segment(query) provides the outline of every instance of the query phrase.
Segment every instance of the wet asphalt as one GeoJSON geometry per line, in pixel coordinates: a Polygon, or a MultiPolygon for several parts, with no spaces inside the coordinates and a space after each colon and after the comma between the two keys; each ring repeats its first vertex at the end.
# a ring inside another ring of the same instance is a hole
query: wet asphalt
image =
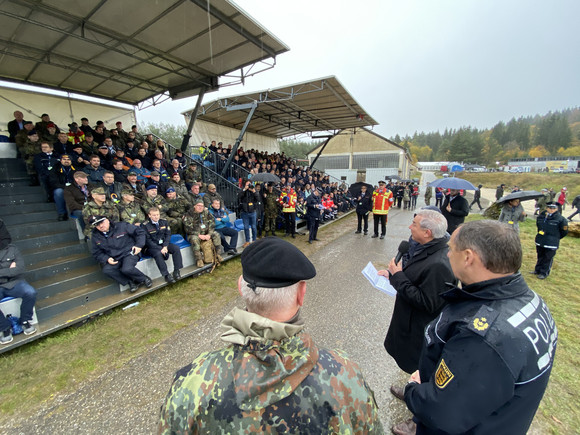
{"type": "MultiPolygon", "coordinates": [[[[410,236],[408,228],[414,212],[395,208],[390,211],[386,239],[372,239],[372,217],[368,236],[355,234],[356,218],[351,216],[333,224],[352,226],[352,230],[328,244],[310,257],[317,269],[317,276],[308,283],[305,304],[302,311],[307,332],[311,334],[319,347],[343,349],[360,367],[368,383],[374,391],[384,428],[388,431],[391,425],[410,416],[403,402],[396,400],[388,390],[392,383],[404,384],[409,377],[398,369],[394,361],[385,351],[383,345],[395,299],[373,288],[360,272],[370,260],[378,269],[384,268],[396,253],[399,243],[410,236]]],[[[177,332],[171,337],[153,346],[149,352],[130,361],[120,368],[112,369],[95,380],[84,383],[74,392],[66,395],[58,395],[32,416],[22,419],[15,418],[9,424],[0,425],[0,432],[31,434],[150,434],[156,431],[159,409],[168,391],[175,371],[188,363],[201,352],[223,347],[219,337],[219,322],[235,305],[242,306],[238,299],[194,324],[177,332]]],[[[326,231],[323,226],[318,237],[323,239],[326,231]]],[[[424,204],[421,197],[418,207],[424,204]]]]}

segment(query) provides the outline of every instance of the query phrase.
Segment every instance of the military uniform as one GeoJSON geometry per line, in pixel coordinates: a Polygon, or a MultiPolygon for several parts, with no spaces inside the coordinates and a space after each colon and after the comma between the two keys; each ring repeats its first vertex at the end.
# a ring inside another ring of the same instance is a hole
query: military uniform
{"type": "Polygon", "coordinates": [[[202,201],[203,203],[203,196],[200,194],[194,194],[190,191],[186,197],[191,204],[194,205],[199,201],[202,201]]]}
{"type": "Polygon", "coordinates": [[[169,394],[162,408],[158,432],[163,434],[184,433],[214,434],[223,433],[358,434],[383,434],[373,393],[366,383],[358,367],[341,352],[319,349],[308,334],[302,332],[303,324],[279,323],[253,313],[236,308],[222,321],[222,339],[231,345],[225,349],[200,354],[192,363],[178,371],[169,394]],[[263,338],[267,330],[270,336],[263,338]]]}
{"type": "Polygon", "coordinates": [[[183,176],[185,183],[189,185],[190,186],[194,184],[194,183],[198,183],[202,181],[202,175],[201,168],[197,165],[195,170],[193,170],[190,165],[185,171],[183,176]]]}
{"type": "Polygon", "coordinates": [[[275,235],[276,225],[276,220],[279,214],[278,195],[275,193],[266,191],[264,199],[264,229],[266,236],[270,230],[273,236],[275,235]]]}
{"type": "Polygon", "coordinates": [[[526,434],[546,387],[553,363],[557,340],[557,328],[547,306],[540,296],[530,290],[521,275],[517,274],[485,281],[454,289],[442,294],[448,303],[440,315],[427,326],[424,334],[425,340],[419,366],[421,384],[410,382],[405,389],[405,401],[417,421],[417,434],[466,433],[473,434],[526,434]]]}
{"type": "Polygon", "coordinates": [[[89,219],[93,216],[104,216],[108,218],[112,222],[119,222],[120,220],[119,212],[114,204],[108,201],[106,201],[100,206],[95,203],[93,199],[87,203],[83,209],[82,213],[83,219],[85,223],[85,228],[84,232],[85,236],[90,237],[92,229],[89,223],[89,219]]]}
{"type": "Polygon", "coordinates": [[[188,190],[184,182],[182,181],[181,181],[177,184],[172,178],[168,183],[168,188],[173,188],[177,194],[178,196],[183,197],[185,198],[188,194],[188,190]]]}
{"type": "Polygon", "coordinates": [[[21,150],[21,154],[26,164],[27,171],[28,175],[35,175],[36,171],[34,167],[34,156],[41,152],[41,143],[39,140],[34,142],[29,139],[27,139],[21,150]]]}
{"type": "Polygon", "coordinates": [[[552,208],[555,212],[549,215],[547,210],[540,213],[536,220],[537,232],[535,239],[537,255],[537,261],[534,272],[539,277],[546,277],[549,275],[556,252],[559,246],[560,239],[566,236],[568,232],[568,222],[556,209],[552,208]]]}
{"type": "Polygon", "coordinates": [[[142,208],[146,215],[148,215],[151,208],[156,207],[160,210],[160,215],[162,219],[167,219],[167,214],[168,206],[165,198],[159,194],[154,198],[152,198],[146,195],[142,203],[142,208]]]}
{"type": "Polygon", "coordinates": [[[128,203],[122,201],[116,205],[119,212],[120,217],[120,221],[126,222],[135,225],[144,223],[147,219],[139,203],[135,201],[128,203]]]}
{"type": "Polygon", "coordinates": [[[183,217],[188,214],[190,214],[191,207],[192,207],[188,200],[178,195],[174,200],[166,199],[167,209],[167,219],[171,228],[171,232],[174,234],[178,234],[185,235],[183,224],[183,217]]]}
{"type": "Polygon", "coordinates": [[[203,197],[204,205],[207,208],[211,207],[212,202],[217,198],[220,202],[220,208],[225,206],[222,196],[218,193],[216,192],[212,193],[210,192],[206,192],[203,197]]]}
{"type": "MultiPolygon", "coordinates": [[[[219,234],[215,230],[215,220],[208,210],[204,209],[202,213],[196,213],[195,211],[191,214],[186,215],[183,219],[184,230],[190,243],[199,268],[203,266],[201,251],[201,239],[197,236],[202,235],[210,235],[212,242],[216,248],[217,251],[221,245],[221,239],[219,234]]],[[[218,254],[218,261],[222,261],[221,257],[218,254]]],[[[213,262],[208,259],[204,259],[209,263],[213,262]]]]}

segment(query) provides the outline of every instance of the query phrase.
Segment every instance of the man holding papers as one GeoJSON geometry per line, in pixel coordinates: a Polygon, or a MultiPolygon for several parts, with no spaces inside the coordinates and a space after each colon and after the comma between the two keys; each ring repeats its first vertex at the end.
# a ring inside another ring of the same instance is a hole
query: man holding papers
{"type": "MultiPolygon", "coordinates": [[[[387,270],[378,271],[379,275],[390,276],[390,283],[397,292],[393,314],[384,344],[387,351],[395,360],[399,367],[407,373],[412,373],[417,370],[423,342],[424,327],[439,314],[446,302],[439,295],[448,290],[448,285],[457,283],[447,256],[448,248],[447,221],[440,212],[431,210],[419,210],[410,226],[412,240],[409,250],[398,264],[392,258],[387,270]]],[[[390,391],[398,398],[403,400],[403,389],[393,385],[390,391]]],[[[410,420],[393,427],[394,432],[398,426],[405,425],[404,429],[415,424],[410,420]]]]}

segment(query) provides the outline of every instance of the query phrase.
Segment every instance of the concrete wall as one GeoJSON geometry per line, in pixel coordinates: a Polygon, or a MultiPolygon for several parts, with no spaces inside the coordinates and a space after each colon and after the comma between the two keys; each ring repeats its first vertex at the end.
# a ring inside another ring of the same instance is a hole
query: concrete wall
{"type": "Polygon", "coordinates": [[[377,185],[379,180],[386,180],[390,176],[395,175],[399,175],[397,168],[366,168],[366,177],[365,182],[373,185],[373,186],[377,185]]]}
{"type": "MultiPolygon", "coordinates": [[[[346,176],[346,180],[343,180],[349,185],[355,183],[357,180],[357,170],[349,170],[333,169],[325,170],[325,173],[342,181],[341,177],[346,176]]],[[[331,178],[332,183],[338,181],[331,178]]],[[[339,180],[339,186],[340,182],[339,180]]]]}

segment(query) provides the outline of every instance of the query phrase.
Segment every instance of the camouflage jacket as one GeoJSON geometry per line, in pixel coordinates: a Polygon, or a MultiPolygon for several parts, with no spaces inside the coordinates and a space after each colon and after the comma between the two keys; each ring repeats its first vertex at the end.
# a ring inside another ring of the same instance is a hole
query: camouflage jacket
{"type": "Polygon", "coordinates": [[[115,222],[119,222],[120,220],[119,212],[115,205],[111,202],[107,200],[100,206],[91,200],[84,207],[82,213],[83,219],[85,223],[85,228],[84,233],[86,237],[90,236],[92,229],[88,222],[91,216],[106,216],[110,221],[115,222]]]}
{"type": "Polygon", "coordinates": [[[215,219],[206,208],[202,213],[198,213],[194,212],[191,214],[184,215],[183,222],[186,234],[191,235],[206,235],[215,232],[215,219]]]}
{"type": "Polygon", "coordinates": [[[263,201],[264,205],[264,211],[266,216],[271,217],[277,217],[279,210],[278,200],[278,196],[275,192],[269,193],[271,192],[266,192],[265,197],[263,201]]]}
{"type": "Polygon", "coordinates": [[[236,307],[222,322],[222,340],[233,344],[225,349],[200,354],[192,363],[177,372],[171,389],[161,410],[158,433],[198,433],[203,434],[228,433],[355,434],[383,434],[373,393],[366,383],[358,367],[340,352],[318,349],[308,334],[302,332],[303,325],[299,323],[278,323],[236,307]]]}
{"type": "Polygon", "coordinates": [[[120,220],[134,225],[138,223],[141,224],[145,222],[147,218],[144,213],[139,203],[135,201],[128,203],[121,201],[117,206],[120,216],[120,220]]]}
{"type": "Polygon", "coordinates": [[[202,181],[202,177],[201,168],[197,167],[196,166],[196,170],[194,171],[190,168],[186,169],[183,176],[185,182],[189,184],[192,184],[196,182],[200,182],[202,181]]]}
{"type": "Polygon", "coordinates": [[[225,206],[222,196],[218,193],[216,192],[214,193],[206,192],[203,197],[204,204],[206,208],[207,208],[211,207],[213,200],[218,199],[220,200],[220,208],[225,206]]]}
{"type": "Polygon", "coordinates": [[[198,200],[201,200],[203,203],[203,197],[201,194],[197,194],[195,195],[191,192],[189,192],[187,197],[186,197],[190,203],[194,205],[196,204],[198,200]]]}
{"type": "Polygon", "coordinates": [[[147,216],[150,209],[154,207],[159,208],[160,212],[160,218],[166,220],[167,218],[167,212],[168,208],[167,202],[162,195],[159,194],[153,199],[146,195],[141,205],[144,212],[147,216]]]}
{"type": "Polygon", "coordinates": [[[186,186],[184,182],[182,181],[179,183],[174,182],[176,181],[170,180],[168,183],[168,187],[174,188],[178,196],[185,197],[187,196],[189,192],[188,191],[186,186]]]}
{"type": "Polygon", "coordinates": [[[189,214],[190,210],[192,207],[190,203],[185,197],[178,196],[173,200],[166,199],[167,207],[168,205],[167,215],[174,218],[181,218],[187,214],[189,214]]]}

